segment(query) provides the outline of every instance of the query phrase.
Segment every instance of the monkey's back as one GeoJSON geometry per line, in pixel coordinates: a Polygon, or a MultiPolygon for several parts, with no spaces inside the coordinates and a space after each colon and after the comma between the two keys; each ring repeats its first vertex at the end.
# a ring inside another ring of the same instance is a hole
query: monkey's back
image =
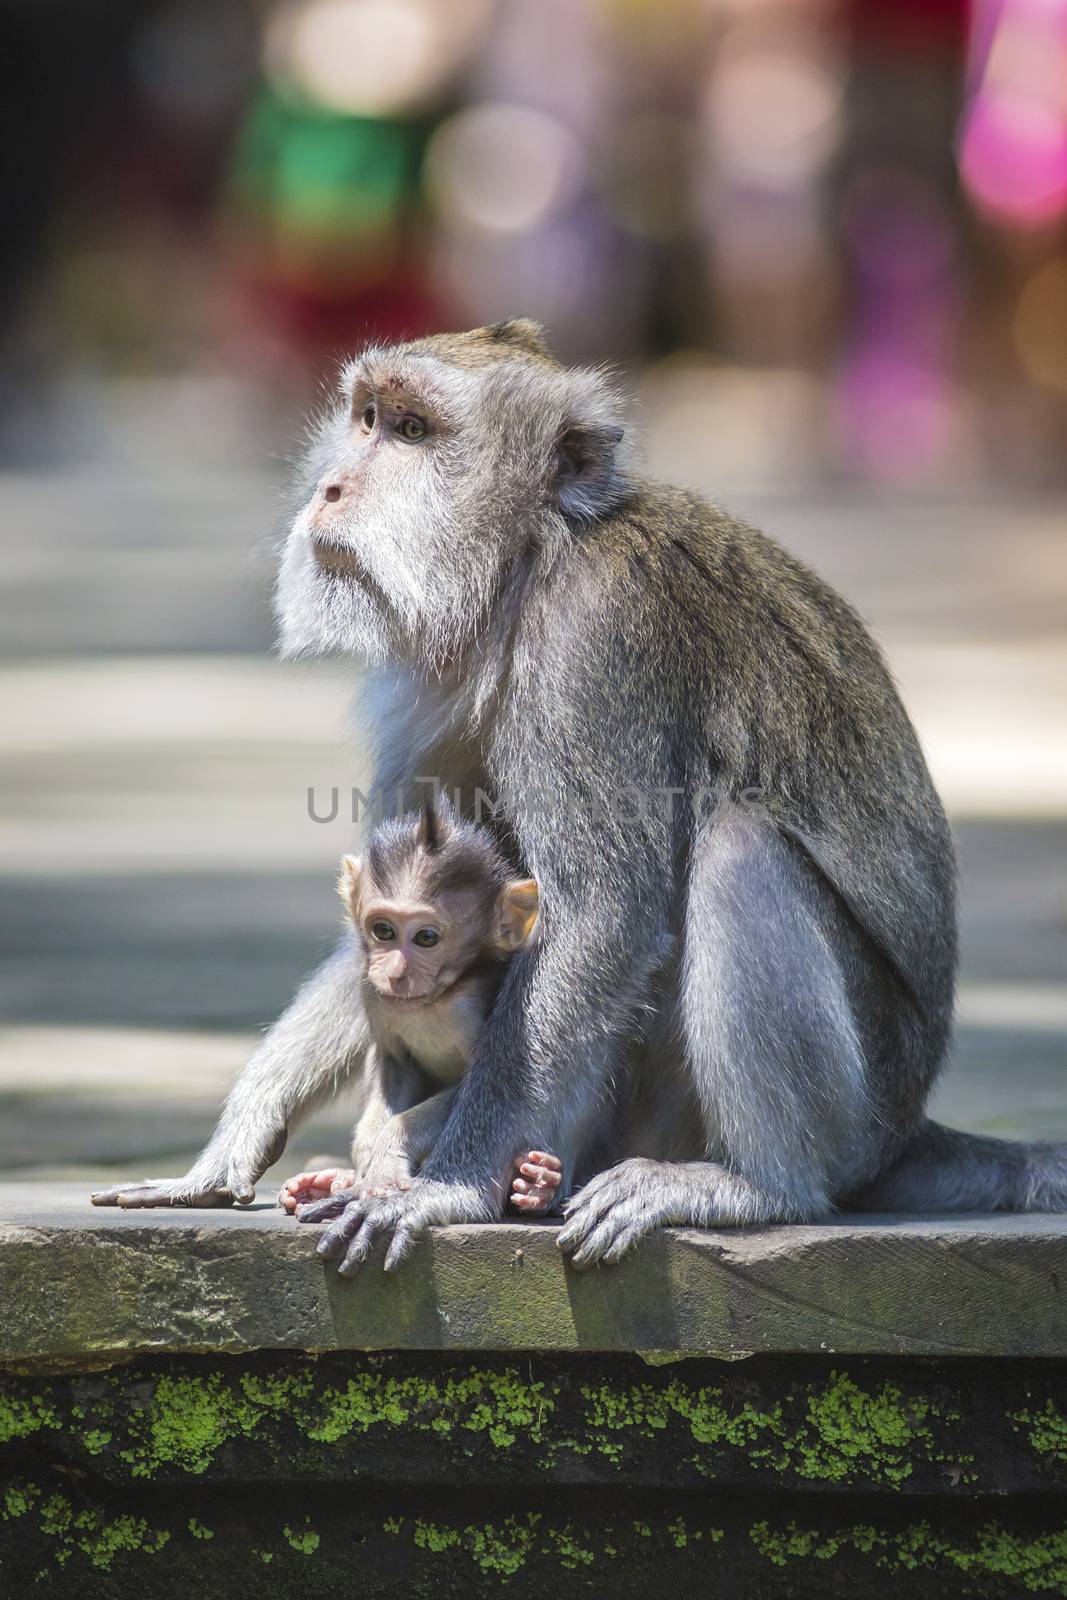
{"type": "Polygon", "coordinates": [[[544,684],[556,682],[599,749],[612,749],[622,762],[644,760],[655,781],[691,792],[707,787],[727,801],[757,792],[769,823],[793,840],[835,892],[916,1004],[931,1058],[941,1059],[950,1024],[956,957],[954,856],[948,825],[915,734],[880,652],[854,609],[810,569],[765,535],[687,491],[645,482],[608,518],[577,533],[571,545],[554,560],[548,592],[526,621],[544,684]]]}

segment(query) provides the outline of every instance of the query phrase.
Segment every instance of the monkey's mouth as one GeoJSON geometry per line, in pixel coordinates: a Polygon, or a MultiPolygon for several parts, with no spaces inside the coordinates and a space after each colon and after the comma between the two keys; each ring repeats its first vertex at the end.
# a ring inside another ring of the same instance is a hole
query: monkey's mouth
{"type": "Polygon", "coordinates": [[[411,995],[399,995],[391,992],[379,991],[380,998],[391,1005],[399,1007],[413,1007],[428,1005],[438,998],[441,991],[436,988],[430,992],[411,995]]]}
{"type": "Polygon", "coordinates": [[[339,545],[314,533],[310,540],[313,556],[319,570],[329,578],[354,582],[368,594],[383,609],[387,609],[386,597],[382,589],[359,557],[351,548],[339,545]]]}

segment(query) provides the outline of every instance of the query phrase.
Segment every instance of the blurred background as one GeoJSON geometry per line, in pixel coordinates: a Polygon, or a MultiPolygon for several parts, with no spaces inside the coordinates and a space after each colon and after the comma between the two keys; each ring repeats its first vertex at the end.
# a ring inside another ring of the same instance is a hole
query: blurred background
{"type": "MultiPolygon", "coordinates": [[[[344,353],[363,341],[533,314],[564,359],[613,363],[630,389],[650,469],[720,497],[812,562],[858,604],[888,652],[952,815],[961,851],[964,936],[959,1039],[937,1111],[969,1128],[1067,1137],[1067,0],[124,0],[0,0],[5,228],[0,245],[0,503],[3,508],[0,849],[0,1163],[7,1178],[104,1180],[181,1171],[208,1134],[228,1079],[335,935],[335,864],[354,836],[344,794],[365,772],[346,723],[353,669],[340,662],[290,666],[271,659],[270,588],[288,458],[344,353]]],[[[296,1138],[282,1167],[344,1146],[341,1107],[296,1138]]]]}

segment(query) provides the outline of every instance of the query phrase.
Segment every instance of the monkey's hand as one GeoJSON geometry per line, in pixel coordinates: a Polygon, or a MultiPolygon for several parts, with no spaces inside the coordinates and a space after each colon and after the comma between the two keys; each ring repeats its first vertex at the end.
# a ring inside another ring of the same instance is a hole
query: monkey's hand
{"type": "Polygon", "coordinates": [[[163,1206],[209,1208],[238,1204],[248,1206],[255,1198],[255,1182],[284,1152],[287,1134],[283,1127],[252,1143],[236,1140],[234,1152],[228,1154],[224,1145],[209,1145],[183,1178],[161,1179],[122,1184],[91,1194],[92,1204],[102,1206],[111,1205],[131,1209],[163,1206]]]}
{"type": "Polygon", "coordinates": [[[157,1207],[179,1207],[210,1208],[251,1203],[255,1197],[254,1183],[247,1173],[231,1171],[214,1183],[202,1181],[190,1174],[183,1178],[145,1180],[118,1185],[92,1194],[91,1201],[96,1206],[116,1206],[126,1209],[157,1207]]]}
{"type": "Polygon", "coordinates": [[[614,1264],[655,1227],[686,1219],[686,1193],[675,1190],[668,1178],[671,1168],[642,1158],[633,1158],[596,1175],[564,1207],[566,1222],[558,1237],[558,1246],[578,1269],[600,1264],[614,1264]]]}
{"type": "Polygon", "coordinates": [[[340,1259],[339,1274],[353,1277],[381,1237],[389,1240],[383,1268],[388,1272],[396,1269],[408,1255],[416,1239],[430,1226],[495,1220],[500,1211],[493,1201],[471,1185],[415,1178],[407,1191],[379,1197],[353,1192],[336,1194],[325,1200],[299,1209],[297,1215],[300,1222],[318,1222],[336,1217],[317,1245],[317,1255],[326,1260],[340,1259]]]}
{"type": "Polygon", "coordinates": [[[139,1182],[131,1182],[91,1193],[91,1203],[96,1206],[117,1206],[124,1209],[133,1209],[155,1207],[188,1207],[207,1208],[229,1206],[236,1201],[247,1205],[254,1197],[254,1191],[234,1193],[228,1186],[210,1187],[192,1187],[186,1179],[146,1179],[139,1182]]]}

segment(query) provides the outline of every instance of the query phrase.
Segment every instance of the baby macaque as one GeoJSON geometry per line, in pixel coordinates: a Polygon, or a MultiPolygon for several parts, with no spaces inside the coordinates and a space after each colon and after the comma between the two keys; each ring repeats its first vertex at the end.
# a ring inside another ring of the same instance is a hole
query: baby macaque
{"type": "MultiPolygon", "coordinates": [[[[516,880],[487,832],[457,818],[439,797],[420,813],[376,828],[364,857],[344,856],[338,888],[357,938],[363,1004],[372,1041],[367,1060],[365,1104],[353,1136],[352,1167],[328,1166],[298,1174],[284,1185],[278,1199],[286,1210],[354,1188],[374,1196],[406,1188],[444,1127],[476,1039],[488,1015],[511,958],[532,937],[540,906],[536,881],[516,880]]],[[[510,1198],[517,1211],[536,1214],[549,1210],[562,1179],[561,1161],[546,1151],[527,1151],[515,1157],[510,1198]]]]}

